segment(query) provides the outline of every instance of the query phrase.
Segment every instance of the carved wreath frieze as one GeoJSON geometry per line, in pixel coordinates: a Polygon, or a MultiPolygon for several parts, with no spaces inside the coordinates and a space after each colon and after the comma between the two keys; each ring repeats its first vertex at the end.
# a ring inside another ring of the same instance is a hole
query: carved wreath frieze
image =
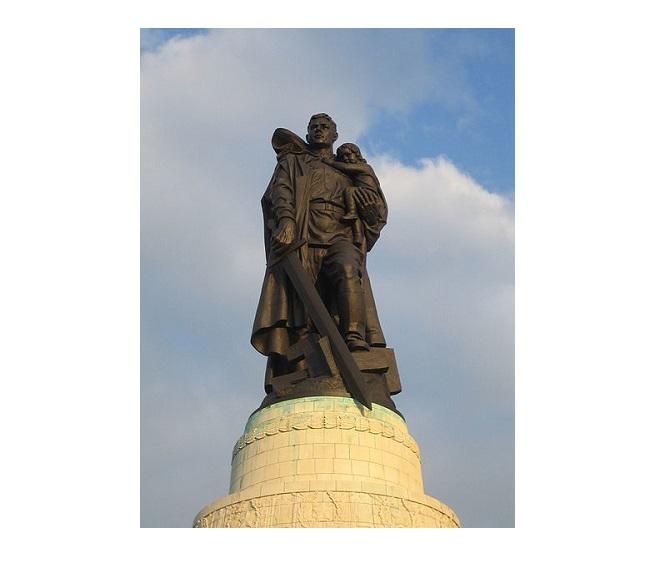
{"type": "Polygon", "coordinates": [[[296,430],[313,429],[331,429],[354,430],[360,432],[367,432],[389,438],[407,447],[419,458],[420,454],[418,445],[410,435],[390,424],[374,419],[345,414],[301,414],[285,416],[267,423],[263,426],[252,429],[240,437],[233,449],[233,457],[242,449],[249,444],[267,437],[296,430]]]}

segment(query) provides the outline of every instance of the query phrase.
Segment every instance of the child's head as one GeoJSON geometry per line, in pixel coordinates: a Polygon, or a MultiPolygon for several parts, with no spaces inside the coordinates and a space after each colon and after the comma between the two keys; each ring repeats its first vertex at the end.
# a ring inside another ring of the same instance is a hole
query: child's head
{"type": "Polygon", "coordinates": [[[356,144],[350,143],[345,143],[338,147],[336,157],[338,161],[349,163],[366,163],[366,160],[362,156],[361,152],[359,148],[356,144]]]}

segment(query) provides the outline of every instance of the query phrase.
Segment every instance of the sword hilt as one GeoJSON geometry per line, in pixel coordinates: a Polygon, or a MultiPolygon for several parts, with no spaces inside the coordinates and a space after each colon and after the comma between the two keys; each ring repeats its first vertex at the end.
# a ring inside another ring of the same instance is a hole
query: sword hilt
{"type": "Polygon", "coordinates": [[[271,268],[277,264],[288,255],[293,252],[297,250],[306,244],[306,240],[301,239],[294,242],[289,246],[283,250],[282,254],[272,253],[273,258],[267,262],[267,268],[271,268]]]}

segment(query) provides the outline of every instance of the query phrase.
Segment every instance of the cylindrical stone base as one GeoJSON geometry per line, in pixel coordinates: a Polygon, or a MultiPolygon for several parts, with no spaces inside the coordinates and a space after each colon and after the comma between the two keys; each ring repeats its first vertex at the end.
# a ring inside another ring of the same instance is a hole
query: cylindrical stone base
{"type": "Polygon", "coordinates": [[[350,398],[332,397],[309,397],[280,402],[257,411],[249,419],[244,434],[237,442],[233,450],[230,494],[206,506],[194,519],[194,527],[460,527],[458,519],[452,510],[437,500],[424,494],[418,447],[398,413],[374,404],[371,412],[350,398]]]}

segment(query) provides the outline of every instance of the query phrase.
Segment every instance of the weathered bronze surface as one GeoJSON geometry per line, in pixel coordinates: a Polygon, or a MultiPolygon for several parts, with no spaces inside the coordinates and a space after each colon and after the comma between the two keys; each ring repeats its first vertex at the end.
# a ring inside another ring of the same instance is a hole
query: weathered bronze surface
{"type": "Polygon", "coordinates": [[[281,400],[312,395],[351,396],[370,409],[372,402],[396,409],[390,395],[401,390],[393,349],[387,349],[378,317],[366,267],[366,254],[373,248],[387,219],[387,204],[374,171],[355,144],[345,143],[333,155],[333,145],[338,136],[336,125],[327,113],[311,116],[305,142],[291,131],[276,128],[271,141],[278,161],[262,200],[267,268],[250,341],[258,351],[268,357],[265,379],[265,406],[281,400]]]}

